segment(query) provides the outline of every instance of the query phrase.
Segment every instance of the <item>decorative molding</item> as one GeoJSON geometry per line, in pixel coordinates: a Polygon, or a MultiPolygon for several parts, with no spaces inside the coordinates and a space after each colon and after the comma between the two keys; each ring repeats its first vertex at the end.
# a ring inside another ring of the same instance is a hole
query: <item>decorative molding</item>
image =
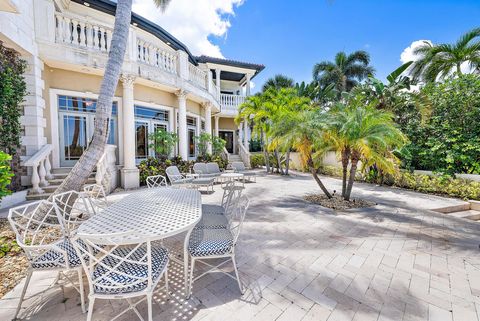
{"type": "Polygon", "coordinates": [[[175,92],[175,93],[179,99],[186,99],[189,93],[185,90],[183,89],[181,89],[175,92]]]}
{"type": "Polygon", "coordinates": [[[133,85],[135,81],[136,77],[135,75],[129,74],[122,74],[120,77],[120,81],[121,81],[124,88],[133,88],[133,85]]]}

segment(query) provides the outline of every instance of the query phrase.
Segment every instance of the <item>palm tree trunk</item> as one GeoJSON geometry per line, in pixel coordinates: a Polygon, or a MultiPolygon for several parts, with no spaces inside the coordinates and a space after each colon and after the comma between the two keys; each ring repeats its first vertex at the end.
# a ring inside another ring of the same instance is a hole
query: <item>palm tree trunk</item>
{"type": "Polygon", "coordinates": [[[279,174],[284,175],[284,172],[282,167],[281,160],[280,151],[279,153],[278,149],[275,149],[274,153],[277,161],[277,173],[281,173],[279,174]]]}
{"type": "Polygon", "coordinates": [[[347,174],[348,170],[349,154],[347,150],[343,150],[341,154],[342,170],[342,197],[345,197],[346,188],[347,184],[347,174]]]}
{"type": "Polygon", "coordinates": [[[349,178],[346,192],[344,198],[345,200],[349,201],[350,199],[352,189],[355,178],[356,171],[358,163],[358,158],[356,157],[352,157],[351,161],[351,165],[349,178]]]}
{"type": "Polygon", "coordinates": [[[119,78],[125,55],[131,18],[132,0],[118,0],[116,8],[114,29],[113,31],[110,50],[101,86],[96,108],[94,132],[92,141],[77,163],[75,165],[67,177],[57,189],[54,194],[72,190],[80,190],[94,169],[99,159],[104,152],[108,136],[109,127],[108,125],[112,110],[112,101],[119,78]]]}
{"type": "Polygon", "coordinates": [[[261,129],[262,145],[263,151],[264,153],[266,170],[267,174],[270,172],[270,165],[268,149],[267,140],[266,134],[263,131],[263,129],[261,129]]]}
{"type": "Polygon", "coordinates": [[[315,180],[317,184],[326,196],[330,199],[332,198],[332,196],[325,186],[321,180],[318,176],[317,171],[318,173],[318,169],[314,167],[312,159],[311,160],[311,156],[308,160],[308,166],[312,175],[315,180]]]}
{"type": "Polygon", "coordinates": [[[285,175],[289,175],[289,171],[290,157],[290,150],[289,148],[286,154],[285,167],[286,167],[285,170],[285,175]]]}

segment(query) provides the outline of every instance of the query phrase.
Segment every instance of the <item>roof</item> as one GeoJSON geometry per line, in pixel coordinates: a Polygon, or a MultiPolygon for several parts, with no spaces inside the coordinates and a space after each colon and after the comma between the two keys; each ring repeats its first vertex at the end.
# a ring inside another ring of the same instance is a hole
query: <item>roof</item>
{"type": "Polygon", "coordinates": [[[195,57],[198,62],[201,63],[211,63],[225,65],[242,68],[256,70],[256,74],[263,70],[265,66],[261,64],[250,63],[233,60],[213,57],[202,55],[203,56],[199,56],[195,57]]]}

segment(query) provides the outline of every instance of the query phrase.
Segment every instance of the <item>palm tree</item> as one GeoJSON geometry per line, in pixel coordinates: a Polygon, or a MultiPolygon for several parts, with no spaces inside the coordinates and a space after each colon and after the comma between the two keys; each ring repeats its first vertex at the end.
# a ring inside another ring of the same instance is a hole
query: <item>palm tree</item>
{"type": "MultiPolygon", "coordinates": [[[[88,147],[72,169],[67,177],[57,189],[54,194],[72,190],[79,190],[87,180],[104,151],[109,134],[109,122],[111,117],[113,96],[118,83],[125,55],[131,18],[132,0],[118,0],[116,7],[114,27],[112,36],[111,45],[105,70],[100,89],[96,108],[94,132],[92,140],[88,147]]],[[[170,0],[152,0],[162,11],[165,10],[170,0]]]]}
{"type": "Polygon", "coordinates": [[[350,200],[351,193],[359,161],[361,161],[365,167],[374,164],[386,173],[390,173],[394,172],[396,159],[392,151],[396,148],[401,146],[406,142],[406,138],[396,126],[393,120],[393,114],[375,108],[375,101],[366,106],[360,99],[349,101],[348,105],[338,104],[335,109],[331,110],[327,123],[325,139],[341,156],[343,166],[345,161],[344,157],[348,156],[347,167],[350,163],[350,170],[347,182],[346,167],[344,167],[343,184],[343,188],[342,195],[346,201],[350,200]]]}
{"type": "Polygon", "coordinates": [[[459,76],[463,74],[461,68],[462,64],[467,63],[472,72],[480,72],[480,28],[476,28],[464,34],[453,44],[440,44],[436,45],[426,41],[412,52],[420,57],[411,68],[410,73],[415,80],[422,80],[426,82],[434,82],[438,79],[442,79],[454,72],[459,76]]]}
{"type": "Polygon", "coordinates": [[[280,74],[278,74],[273,77],[268,79],[265,83],[262,88],[262,92],[266,92],[269,88],[273,88],[277,89],[284,88],[290,88],[295,86],[295,83],[293,79],[287,76],[280,74]]]}
{"type": "Polygon", "coordinates": [[[323,61],[314,65],[313,72],[313,78],[323,87],[327,86],[330,84],[335,84],[336,90],[340,93],[349,91],[361,81],[369,76],[374,74],[374,68],[369,65],[370,61],[370,55],[365,51],[356,51],[348,55],[343,51],[336,54],[334,62],[328,61],[323,61]]]}

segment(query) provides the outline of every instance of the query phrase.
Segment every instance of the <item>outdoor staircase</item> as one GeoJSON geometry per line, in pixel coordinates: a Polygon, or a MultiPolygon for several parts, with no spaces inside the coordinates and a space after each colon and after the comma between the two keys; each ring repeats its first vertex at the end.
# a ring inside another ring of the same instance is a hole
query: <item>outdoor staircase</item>
{"type": "MultiPolygon", "coordinates": [[[[53,179],[47,180],[49,184],[48,186],[41,187],[44,192],[39,194],[35,194],[29,193],[26,197],[27,200],[36,200],[47,199],[58,187],[67,176],[71,169],[72,168],[62,168],[58,169],[52,169],[53,179]]],[[[95,184],[95,172],[93,172],[88,179],[86,184],[95,184]]]]}
{"type": "Polygon", "coordinates": [[[229,161],[229,165],[230,164],[234,162],[242,162],[242,161],[241,157],[237,154],[229,154],[228,157],[229,161]]]}
{"type": "Polygon", "coordinates": [[[446,214],[450,216],[458,218],[462,218],[476,221],[480,221],[480,201],[468,201],[463,204],[435,209],[434,211],[446,214]]]}

